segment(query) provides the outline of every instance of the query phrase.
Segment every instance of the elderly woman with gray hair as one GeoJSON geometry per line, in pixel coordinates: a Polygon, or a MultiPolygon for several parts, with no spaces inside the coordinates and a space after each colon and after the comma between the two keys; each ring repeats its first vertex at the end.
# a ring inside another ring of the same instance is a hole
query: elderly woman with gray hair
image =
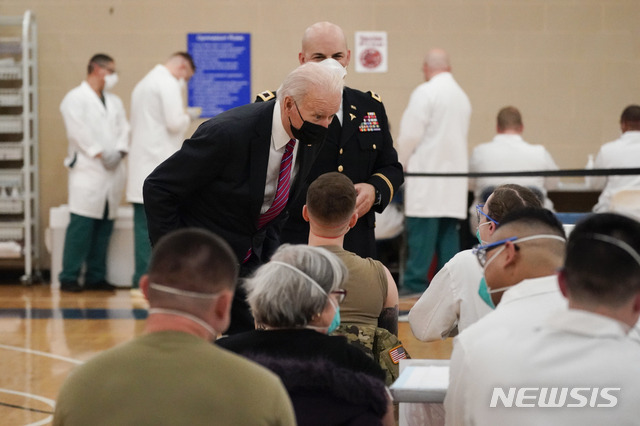
{"type": "Polygon", "coordinates": [[[272,370],[279,375],[288,390],[294,406],[299,425],[364,424],[386,424],[393,415],[384,388],[385,375],[377,363],[347,341],[344,337],[327,335],[339,325],[339,303],[345,296],[340,287],[347,277],[347,269],[337,257],[323,248],[300,245],[283,245],[276,252],[269,263],[262,266],[245,283],[247,298],[258,329],[218,339],[216,344],[231,351],[248,357],[272,370]]]}

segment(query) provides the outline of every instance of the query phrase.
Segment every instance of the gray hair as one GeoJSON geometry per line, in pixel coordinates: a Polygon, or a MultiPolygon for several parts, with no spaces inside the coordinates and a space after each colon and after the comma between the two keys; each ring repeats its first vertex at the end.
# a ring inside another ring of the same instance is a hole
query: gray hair
{"type": "Polygon", "coordinates": [[[326,293],[322,292],[302,274],[278,263],[268,263],[260,267],[251,278],[246,279],[244,283],[247,293],[247,300],[257,323],[277,328],[298,328],[305,327],[315,315],[322,312],[328,302],[328,294],[337,289],[346,281],[348,274],[347,268],[337,256],[323,248],[304,245],[291,245],[285,244],[280,247],[272,257],[272,261],[282,262],[298,269],[315,281],[326,293]]]}
{"type": "Polygon", "coordinates": [[[318,97],[328,98],[333,96],[337,96],[341,98],[343,87],[343,74],[339,71],[328,66],[313,62],[307,62],[293,70],[285,79],[277,92],[279,99],[283,99],[287,96],[292,97],[295,102],[302,102],[307,94],[314,91],[318,97]]]}

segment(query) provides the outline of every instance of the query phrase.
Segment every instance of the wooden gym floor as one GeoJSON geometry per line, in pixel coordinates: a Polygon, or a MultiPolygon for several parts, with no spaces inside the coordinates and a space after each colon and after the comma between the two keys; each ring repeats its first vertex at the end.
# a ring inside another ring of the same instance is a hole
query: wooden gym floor
{"type": "MultiPolygon", "coordinates": [[[[44,284],[25,286],[18,284],[0,284],[0,423],[5,426],[40,425],[51,424],[55,401],[59,387],[72,369],[101,351],[131,339],[142,332],[146,310],[132,304],[128,289],[119,290],[113,293],[101,292],[63,293],[44,284]]],[[[408,323],[402,321],[399,328],[400,338],[413,358],[448,359],[451,352],[451,339],[440,342],[426,343],[418,341],[411,333],[408,323]]],[[[416,299],[401,299],[400,311],[408,311],[416,299]]]]}

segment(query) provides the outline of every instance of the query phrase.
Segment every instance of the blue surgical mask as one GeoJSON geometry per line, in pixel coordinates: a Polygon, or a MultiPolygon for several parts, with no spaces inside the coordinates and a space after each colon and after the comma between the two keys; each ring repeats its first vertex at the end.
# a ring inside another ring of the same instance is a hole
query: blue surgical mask
{"type": "Polygon", "coordinates": [[[478,289],[478,293],[480,297],[491,309],[495,309],[495,304],[494,304],[492,299],[488,288],[486,282],[485,277],[483,276],[480,281],[479,287],[478,289]]]}
{"type": "Polygon", "coordinates": [[[504,289],[489,290],[485,279],[484,272],[489,264],[505,249],[505,246],[501,246],[498,250],[486,263],[483,270],[483,276],[481,279],[478,290],[478,293],[480,297],[491,309],[495,309],[496,307],[491,297],[491,293],[506,290],[508,287],[504,289]]]}
{"type": "Polygon", "coordinates": [[[335,313],[332,321],[328,328],[327,333],[330,334],[334,331],[339,327],[341,321],[339,307],[337,304],[334,304],[335,309],[335,313]]]}
{"type": "Polygon", "coordinates": [[[480,228],[480,226],[486,225],[492,223],[490,222],[483,222],[485,223],[481,223],[477,226],[476,237],[480,244],[483,245],[487,244],[486,242],[481,239],[480,228]]]}

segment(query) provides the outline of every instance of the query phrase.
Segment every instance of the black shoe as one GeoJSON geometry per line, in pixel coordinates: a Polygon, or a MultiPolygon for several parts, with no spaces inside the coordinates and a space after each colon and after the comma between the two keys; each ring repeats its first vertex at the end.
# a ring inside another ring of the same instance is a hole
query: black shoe
{"type": "Polygon", "coordinates": [[[111,284],[105,280],[103,280],[96,283],[86,284],[85,285],[85,290],[110,291],[113,291],[117,289],[117,287],[111,284]]]}
{"type": "Polygon", "coordinates": [[[60,290],[66,292],[82,292],[83,288],[79,285],[77,281],[62,281],[64,282],[60,282],[60,290]]]}

